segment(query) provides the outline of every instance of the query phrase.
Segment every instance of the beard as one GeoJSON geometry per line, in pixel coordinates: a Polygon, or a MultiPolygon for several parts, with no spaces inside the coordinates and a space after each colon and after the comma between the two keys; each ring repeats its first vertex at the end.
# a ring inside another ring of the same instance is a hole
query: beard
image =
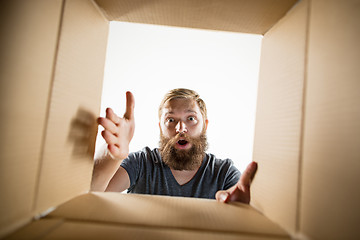
{"type": "Polygon", "coordinates": [[[200,167],[201,164],[205,155],[205,152],[207,148],[207,138],[205,133],[203,133],[198,137],[195,138],[187,136],[186,134],[182,133],[177,134],[175,137],[171,138],[164,137],[162,133],[160,135],[159,149],[163,162],[171,168],[175,170],[194,170],[200,167]],[[191,149],[179,149],[175,148],[175,144],[181,139],[179,138],[185,139],[189,143],[191,143],[191,149]]]}

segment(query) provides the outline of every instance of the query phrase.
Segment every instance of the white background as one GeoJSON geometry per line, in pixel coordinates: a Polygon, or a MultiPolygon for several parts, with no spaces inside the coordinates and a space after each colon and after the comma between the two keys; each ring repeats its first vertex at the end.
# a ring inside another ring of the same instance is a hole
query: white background
{"type": "MultiPolygon", "coordinates": [[[[125,92],[130,89],[135,97],[135,117],[136,125],[135,134],[130,146],[130,151],[137,151],[146,146],[153,148],[158,147],[159,136],[158,117],[158,106],[165,93],[171,89],[180,87],[193,89],[199,93],[207,105],[209,124],[207,133],[209,145],[208,151],[214,154],[219,158],[231,158],[239,170],[243,171],[246,166],[252,159],[252,155],[258,79],[261,42],[262,36],[256,35],[160,26],[118,22],[111,22],[106,62],[102,99],[101,115],[104,116],[106,107],[111,107],[119,115],[123,115],[125,108],[125,92]]],[[[99,134],[97,141],[97,151],[104,142],[99,134]]]]}

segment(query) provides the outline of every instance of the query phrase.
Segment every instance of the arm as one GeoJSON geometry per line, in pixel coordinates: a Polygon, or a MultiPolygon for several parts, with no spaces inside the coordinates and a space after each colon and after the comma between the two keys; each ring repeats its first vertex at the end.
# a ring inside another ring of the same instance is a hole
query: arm
{"type": "Polygon", "coordinates": [[[250,200],[250,186],[251,182],[255,175],[257,168],[257,163],[255,162],[251,162],[247,167],[243,174],[241,176],[237,184],[230,188],[226,190],[220,191],[217,192],[215,197],[217,201],[222,202],[228,202],[237,201],[249,204],[250,200]]]}
{"type": "Polygon", "coordinates": [[[105,140],[108,146],[102,150],[101,154],[96,157],[94,167],[91,186],[91,191],[122,191],[129,187],[130,183],[129,177],[125,169],[123,169],[120,165],[123,159],[127,157],[129,153],[129,144],[133,136],[135,127],[134,112],[134,97],[131,92],[126,92],[126,110],[123,118],[118,117],[111,108],[106,109],[106,118],[98,117],[98,123],[105,128],[101,135],[105,140]]]}

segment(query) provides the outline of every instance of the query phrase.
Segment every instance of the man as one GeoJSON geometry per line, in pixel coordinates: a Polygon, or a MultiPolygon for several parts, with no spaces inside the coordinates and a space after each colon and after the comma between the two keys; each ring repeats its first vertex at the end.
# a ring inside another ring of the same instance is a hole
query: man
{"type": "Polygon", "coordinates": [[[141,151],[129,154],[129,144],[133,136],[135,127],[134,118],[134,97],[131,92],[126,92],[126,110],[123,118],[118,117],[109,107],[106,111],[106,118],[98,118],[98,123],[104,127],[102,135],[107,144],[107,149],[95,161],[91,190],[96,191],[113,191],[122,192],[128,188],[128,192],[135,193],[207,198],[216,198],[219,202],[239,201],[245,203],[250,203],[250,184],[258,165],[252,161],[240,178],[240,173],[232,164],[231,160],[217,160],[214,155],[205,152],[207,146],[206,133],[208,123],[206,107],[204,102],[195,91],[187,89],[174,89],[167,93],[161,103],[159,109],[160,147],[156,149],[145,148],[141,151]]]}

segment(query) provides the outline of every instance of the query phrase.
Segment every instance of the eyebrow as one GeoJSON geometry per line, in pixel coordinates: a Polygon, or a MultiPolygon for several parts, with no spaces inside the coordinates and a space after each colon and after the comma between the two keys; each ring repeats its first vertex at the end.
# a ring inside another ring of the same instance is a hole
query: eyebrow
{"type": "Polygon", "coordinates": [[[193,113],[197,114],[197,112],[192,110],[187,110],[187,113],[193,113]]]}
{"type": "MultiPolygon", "coordinates": [[[[199,113],[193,110],[190,110],[190,109],[185,112],[187,113],[192,113],[197,114],[199,113]]],[[[175,113],[172,111],[165,113],[165,116],[170,115],[175,113]]]]}

